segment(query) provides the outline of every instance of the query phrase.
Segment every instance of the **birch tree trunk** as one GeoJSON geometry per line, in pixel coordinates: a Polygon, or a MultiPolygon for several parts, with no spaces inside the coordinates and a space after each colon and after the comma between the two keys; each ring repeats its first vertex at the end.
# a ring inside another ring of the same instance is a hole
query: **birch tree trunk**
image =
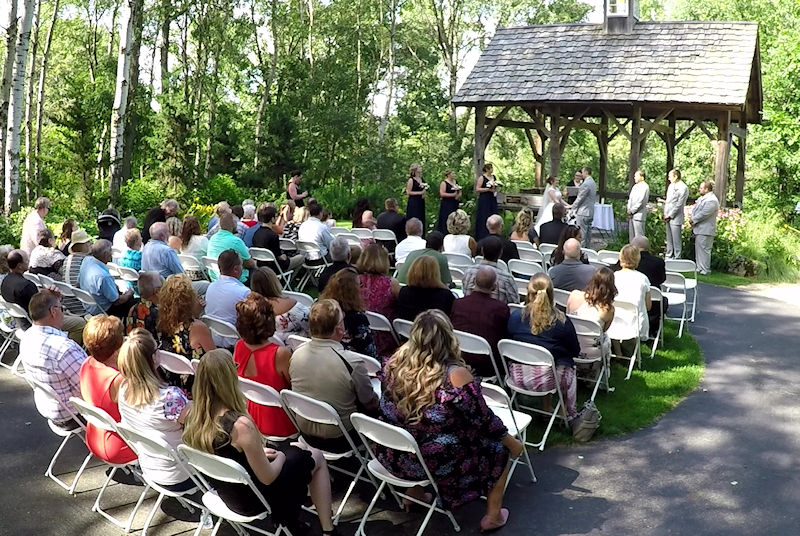
{"type": "Polygon", "coordinates": [[[111,135],[110,154],[110,183],[109,190],[110,200],[113,205],[118,199],[122,178],[122,164],[124,145],[124,131],[127,108],[127,102],[130,79],[130,70],[133,29],[132,11],[135,0],[123,0],[120,24],[120,48],[117,65],[116,88],[110,126],[111,135]]]}
{"type": "Polygon", "coordinates": [[[40,157],[43,116],[43,111],[45,96],[45,84],[50,52],[54,30],[58,16],[60,4],[60,0],[54,0],[52,20],[47,35],[42,56],[42,61],[40,69],[37,96],[36,127],[36,136],[34,160],[34,177],[37,193],[41,190],[40,157]]]}
{"type": "Polygon", "coordinates": [[[36,6],[33,27],[33,41],[31,47],[28,89],[25,113],[25,181],[26,203],[30,203],[31,199],[31,189],[33,182],[33,164],[32,160],[33,148],[32,117],[34,110],[34,102],[35,86],[33,82],[35,76],[36,64],[39,42],[39,32],[41,24],[41,18],[40,20],[42,0],[36,0],[36,6]]]}
{"type": "Polygon", "coordinates": [[[390,0],[390,5],[391,13],[389,35],[387,74],[387,93],[385,106],[380,121],[378,135],[378,143],[382,144],[384,139],[385,133],[388,123],[393,95],[394,85],[395,55],[394,55],[397,7],[397,0],[390,0]]]}
{"type": "Polygon", "coordinates": [[[17,38],[8,115],[7,142],[5,156],[5,201],[4,205],[6,216],[16,209],[19,195],[20,133],[25,94],[24,93],[26,74],[27,57],[30,40],[30,36],[35,4],[34,0],[25,0],[22,6],[23,10],[20,17],[22,24],[17,38]]]}
{"type": "MultiPolygon", "coordinates": [[[[131,17],[133,30],[130,65],[130,78],[128,98],[128,102],[134,102],[137,94],[139,83],[140,59],[143,25],[144,0],[133,0],[131,17]]],[[[124,138],[122,168],[122,178],[120,186],[131,178],[132,162],[136,131],[139,117],[135,106],[130,109],[124,128],[124,138]]]]}
{"type": "Polygon", "coordinates": [[[8,112],[15,52],[18,25],[17,8],[17,0],[11,0],[6,35],[6,54],[3,67],[2,80],[0,83],[0,176],[5,177],[5,168],[6,126],[8,122],[8,112]]]}
{"type": "MultiPolygon", "coordinates": [[[[274,81],[278,62],[278,51],[279,47],[278,42],[277,19],[277,0],[272,0],[271,4],[272,8],[270,26],[273,43],[273,52],[270,63],[268,75],[265,79],[256,119],[255,130],[254,165],[254,170],[258,170],[260,156],[261,146],[263,142],[263,121],[267,106],[270,100],[270,91],[274,81]]],[[[262,69],[262,77],[264,72],[263,58],[258,45],[258,34],[254,19],[254,34],[256,45],[259,51],[260,62],[262,69]]]]}

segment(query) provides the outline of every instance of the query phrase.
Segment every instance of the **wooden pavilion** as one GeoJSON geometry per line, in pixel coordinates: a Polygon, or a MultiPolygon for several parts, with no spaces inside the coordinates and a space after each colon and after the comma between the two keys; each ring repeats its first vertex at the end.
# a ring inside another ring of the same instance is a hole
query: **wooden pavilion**
{"type": "Polygon", "coordinates": [[[543,174],[558,175],[562,153],[573,129],[586,129],[596,137],[599,150],[598,188],[601,197],[625,197],[623,192],[607,192],[607,146],[616,136],[623,136],[630,142],[629,177],[631,184],[649,135],[655,132],[666,146],[665,172],[674,167],[675,147],[698,127],[715,145],[714,171],[715,193],[724,207],[727,195],[731,144],[737,148],[734,200],[741,204],[745,177],[745,152],[747,124],[761,122],[762,100],[758,29],[756,22],[637,22],[635,0],[607,0],[604,24],[569,24],[499,28],[454,99],[455,105],[475,108],[474,168],[477,177],[484,163],[485,149],[498,126],[524,129],[536,161],[536,185],[541,187],[543,174]],[[508,112],[517,106],[527,114],[524,121],[507,119],[508,112]],[[486,115],[489,106],[503,107],[493,118],[486,115]]]}

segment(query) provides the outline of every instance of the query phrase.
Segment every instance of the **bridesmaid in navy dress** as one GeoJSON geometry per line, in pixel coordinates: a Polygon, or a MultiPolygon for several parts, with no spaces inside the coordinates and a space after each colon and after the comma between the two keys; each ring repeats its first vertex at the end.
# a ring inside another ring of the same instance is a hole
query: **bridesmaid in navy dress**
{"type": "Polygon", "coordinates": [[[477,242],[489,234],[485,224],[488,217],[498,212],[496,195],[497,189],[496,180],[493,174],[493,168],[492,164],[488,163],[483,166],[483,174],[476,179],[475,191],[478,195],[477,209],[475,231],[475,238],[477,242]]]}
{"type": "Polygon", "coordinates": [[[406,186],[406,192],[408,199],[406,210],[406,219],[417,218],[423,223],[423,237],[426,233],[425,202],[424,198],[427,185],[422,181],[421,174],[421,166],[418,164],[411,164],[409,175],[406,186]]]}
{"type": "Polygon", "coordinates": [[[459,208],[459,202],[462,193],[461,188],[456,181],[454,171],[449,170],[445,172],[445,179],[440,183],[439,194],[441,199],[437,226],[437,230],[444,235],[448,234],[446,224],[448,216],[459,208]]]}

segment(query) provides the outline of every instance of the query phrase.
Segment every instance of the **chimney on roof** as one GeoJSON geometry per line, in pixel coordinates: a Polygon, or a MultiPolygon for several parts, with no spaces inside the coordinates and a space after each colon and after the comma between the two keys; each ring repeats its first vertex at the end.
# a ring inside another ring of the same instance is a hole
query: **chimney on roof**
{"type": "Polygon", "coordinates": [[[635,23],[639,20],[638,0],[604,0],[604,31],[608,34],[628,34],[632,33],[635,23]]]}

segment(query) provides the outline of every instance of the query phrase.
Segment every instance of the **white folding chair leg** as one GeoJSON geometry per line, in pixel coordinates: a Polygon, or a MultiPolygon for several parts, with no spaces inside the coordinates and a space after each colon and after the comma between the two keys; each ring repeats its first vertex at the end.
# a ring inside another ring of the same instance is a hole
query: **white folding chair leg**
{"type": "Polygon", "coordinates": [[[597,393],[599,389],[601,383],[605,380],[605,387],[607,392],[609,389],[607,373],[607,367],[605,357],[601,361],[601,367],[590,398],[591,401],[594,402],[597,393]]]}
{"type": "Polygon", "coordinates": [[[89,452],[80,467],[71,484],[68,484],[55,475],[53,470],[58,458],[69,440],[76,436],[81,440],[81,436],[73,433],[65,436],[51,460],[50,464],[45,472],[45,476],[50,478],[64,489],[68,491],[70,495],[74,494],[78,482],[93,455],[89,452]]]}
{"type": "Polygon", "coordinates": [[[528,468],[531,475],[531,480],[534,484],[537,480],[527,448],[525,447],[526,441],[526,430],[521,435],[521,440],[523,443],[523,454],[526,461],[522,461],[519,457],[510,460],[511,464],[504,488],[504,492],[506,490],[511,480],[517,465],[527,465],[528,468]]]}
{"type": "Polygon", "coordinates": [[[638,360],[639,369],[641,367],[640,350],[640,342],[637,337],[635,348],[630,358],[630,362],[627,374],[625,380],[630,379],[634,366],[638,360]]]}
{"type": "Polygon", "coordinates": [[[695,287],[692,290],[692,296],[693,294],[691,309],[691,315],[688,322],[695,323],[695,315],[696,309],[697,299],[699,288],[699,283],[695,283],[695,287]]]}
{"type": "Polygon", "coordinates": [[[150,486],[146,484],[133,510],[126,521],[122,521],[102,509],[101,504],[101,499],[109,484],[119,467],[112,467],[94,503],[92,510],[98,513],[110,522],[123,530],[126,534],[130,532],[137,512],[144,500],[150,486]]]}

